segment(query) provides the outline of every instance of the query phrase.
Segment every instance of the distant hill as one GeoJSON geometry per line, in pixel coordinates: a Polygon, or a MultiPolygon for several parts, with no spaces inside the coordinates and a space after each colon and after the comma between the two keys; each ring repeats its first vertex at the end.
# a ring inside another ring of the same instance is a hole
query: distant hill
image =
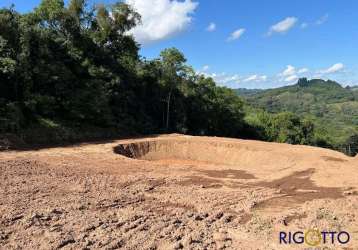
{"type": "Polygon", "coordinates": [[[235,93],[240,96],[249,96],[257,94],[265,90],[259,89],[252,89],[240,88],[238,89],[234,89],[235,93]]]}
{"type": "Polygon", "coordinates": [[[328,81],[317,79],[308,80],[304,78],[299,80],[297,84],[280,88],[265,90],[236,90],[236,93],[245,99],[252,107],[264,109],[269,112],[274,113],[289,111],[304,117],[310,117],[315,123],[317,128],[322,130],[330,137],[333,144],[339,144],[344,142],[351,135],[358,133],[358,87],[343,87],[336,82],[328,80],[328,81]]]}
{"type": "Polygon", "coordinates": [[[351,90],[354,91],[358,91],[358,86],[353,86],[351,87],[347,87],[351,90]]]}

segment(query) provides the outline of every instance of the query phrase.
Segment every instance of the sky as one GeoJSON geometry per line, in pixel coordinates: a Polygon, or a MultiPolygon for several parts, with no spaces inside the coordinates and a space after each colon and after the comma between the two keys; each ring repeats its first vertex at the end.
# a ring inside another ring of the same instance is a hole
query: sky
{"type": "MultiPolygon", "coordinates": [[[[140,54],[147,59],[157,58],[161,50],[170,47],[176,47],[185,54],[187,61],[198,73],[213,77],[218,84],[234,88],[271,88],[294,84],[301,77],[331,79],[344,85],[358,85],[358,0],[274,0],[270,1],[254,0],[123,0],[134,7],[142,15],[142,24],[131,31],[141,46],[140,54]]],[[[31,10],[39,4],[40,0],[0,0],[0,7],[9,6],[13,3],[19,12],[26,12],[31,10]]],[[[100,2],[111,3],[116,1],[108,0],[100,2]]],[[[100,1],[90,0],[91,4],[100,1]]]]}

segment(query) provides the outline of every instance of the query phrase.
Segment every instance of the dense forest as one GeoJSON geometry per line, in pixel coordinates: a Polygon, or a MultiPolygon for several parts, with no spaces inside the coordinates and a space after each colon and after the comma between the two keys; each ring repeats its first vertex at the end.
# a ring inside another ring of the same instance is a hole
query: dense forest
{"type": "Polygon", "coordinates": [[[33,143],[39,143],[68,141],[91,137],[144,134],[171,132],[239,137],[243,132],[243,102],[231,89],[216,86],[212,79],[196,74],[192,68],[186,64],[186,60],[183,54],[175,48],[164,49],[157,59],[149,61],[141,58],[138,53],[140,45],[127,32],[140,22],[140,16],[129,6],[121,2],[111,5],[99,5],[94,8],[87,7],[84,0],[71,0],[67,7],[62,0],[44,0],[32,13],[18,14],[14,8],[0,10],[0,110],[1,118],[0,129],[2,133],[11,133],[19,135],[23,140],[33,143]]]}
{"type": "Polygon", "coordinates": [[[1,136],[15,135],[23,141],[32,144],[42,144],[68,142],[124,136],[174,132],[196,135],[223,136],[322,146],[331,146],[330,141],[317,130],[314,120],[289,112],[272,114],[248,104],[231,89],[217,86],[213,79],[197,73],[187,63],[184,55],[175,48],[169,48],[162,51],[157,59],[147,60],[139,55],[140,46],[128,32],[135,26],[140,24],[141,18],[131,7],[121,2],[109,5],[87,6],[85,0],[71,0],[66,6],[62,0],[43,0],[39,6],[29,13],[23,14],[17,12],[14,7],[0,9],[0,132],[1,136]]]}
{"type": "Polygon", "coordinates": [[[256,115],[264,111],[266,115],[270,115],[278,114],[282,112],[291,112],[297,115],[302,119],[311,120],[314,124],[316,141],[317,145],[332,148],[353,155],[357,152],[358,144],[358,92],[356,87],[343,87],[335,81],[316,79],[309,80],[302,78],[295,85],[266,90],[253,90],[237,89],[236,93],[247,101],[248,105],[262,111],[258,112],[251,112],[251,120],[255,120],[256,123],[261,123],[258,121],[266,119],[256,115]]]}

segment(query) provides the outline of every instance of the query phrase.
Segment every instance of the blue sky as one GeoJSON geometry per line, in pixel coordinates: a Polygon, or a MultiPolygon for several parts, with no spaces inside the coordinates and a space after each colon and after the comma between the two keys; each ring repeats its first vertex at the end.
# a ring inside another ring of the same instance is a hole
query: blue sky
{"type": "MultiPolygon", "coordinates": [[[[358,0],[277,0],[273,1],[253,0],[190,0],[182,1],[160,0],[124,0],[134,6],[143,17],[143,25],[133,31],[134,36],[142,43],[141,55],[150,59],[157,57],[162,49],[169,47],[177,47],[186,55],[189,64],[193,66],[198,72],[211,76],[220,84],[236,88],[242,87],[251,88],[271,88],[295,83],[298,77],[333,79],[344,85],[358,85],[358,48],[358,0]]],[[[38,4],[40,0],[1,0],[0,6],[8,6],[13,2],[17,11],[24,12],[29,11],[38,4]]],[[[115,1],[104,1],[108,3],[115,1]]]]}

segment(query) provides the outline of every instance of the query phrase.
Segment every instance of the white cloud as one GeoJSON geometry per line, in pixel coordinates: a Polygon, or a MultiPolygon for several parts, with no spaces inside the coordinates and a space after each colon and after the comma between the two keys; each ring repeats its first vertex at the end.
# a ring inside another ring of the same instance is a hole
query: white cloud
{"type": "Polygon", "coordinates": [[[306,68],[302,68],[297,71],[298,74],[302,74],[307,72],[310,71],[306,68]]]}
{"type": "Polygon", "coordinates": [[[245,33],[245,29],[243,28],[241,28],[237,30],[232,33],[227,40],[229,41],[233,41],[238,39],[245,33]]]}
{"type": "Polygon", "coordinates": [[[233,86],[233,87],[240,82],[240,77],[238,74],[234,74],[220,73],[219,74],[215,73],[208,73],[202,72],[201,74],[205,75],[204,76],[213,78],[213,79],[216,83],[228,86],[229,85],[233,86]]]}
{"type": "Polygon", "coordinates": [[[327,22],[329,16],[330,15],[326,14],[324,15],[317,20],[311,23],[306,22],[302,22],[300,25],[300,28],[303,29],[308,28],[306,27],[316,25],[318,26],[324,24],[326,22],[327,22]]]}
{"type": "Polygon", "coordinates": [[[208,65],[204,65],[202,69],[203,72],[204,70],[204,72],[209,70],[210,67],[208,65]]]}
{"type": "Polygon", "coordinates": [[[292,75],[287,77],[283,80],[286,82],[290,82],[295,81],[299,78],[298,77],[297,75],[292,75]]]}
{"type": "Polygon", "coordinates": [[[206,30],[210,32],[212,32],[216,30],[216,24],[212,22],[211,22],[207,28],[206,30]]]}
{"type": "Polygon", "coordinates": [[[191,0],[180,1],[174,0],[125,0],[126,3],[131,5],[142,17],[142,24],[134,28],[131,32],[139,43],[145,44],[165,39],[185,30],[192,20],[191,13],[192,15],[198,5],[198,3],[191,0]]]}
{"type": "Polygon", "coordinates": [[[250,76],[243,80],[245,82],[255,81],[258,77],[257,75],[253,75],[251,76],[250,76]]]}
{"type": "Polygon", "coordinates": [[[258,88],[265,87],[263,88],[272,87],[277,87],[295,84],[299,78],[304,77],[312,78],[315,72],[306,67],[296,67],[290,64],[289,63],[279,74],[270,75],[262,74],[258,73],[242,77],[237,74],[217,73],[211,73],[208,65],[203,66],[201,70],[197,72],[207,77],[211,77],[214,81],[220,85],[226,86],[228,87],[237,88],[238,84],[242,87],[253,88],[251,87],[258,88]]]}
{"type": "Polygon", "coordinates": [[[327,14],[326,14],[325,15],[321,17],[316,21],[316,25],[321,25],[325,23],[328,19],[329,15],[327,14]]]}
{"type": "Polygon", "coordinates": [[[270,36],[271,35],[275,33],[285,33],[290,30],[290,29],[294,27],[298,20],[296,17],[288,17],[283,20],[271,26],[267,34],[270,36]]]}
{"type": "Polygon", "coordinates": [[[243,82],[260,82],[265,81],[267,80],[267,76],[265,75],[258,75],[254,74],[256,75],[252,75],[243,80],[243,82]]]}
{"type": "Polygon", "coordinates": [[[287,65],[285,70],[280,73],[279,76],[281,76],[285,78],[286,77],[292,76],[294,75],[301,74],[305,73],[309,71],[309,69],[307,68],[296,69],[295,67],[291,65],[287,65]]]}
{"type": "Polygon", "coordinates": [[[297,69],[293,66],[291,65],[287,65],[285,69],[280,73],[278,75],[278,81],[283,82],[287,82],[291,83],[298,80],[301,76],[302,78],[302,74],[309,72],[309,69],[307,68],[303,68],[297,69]]]}
{"type": "Polygon", "coordinates": [[[280,81],[289,82],[290,82],[294,81],[298,79],[297,73],[298,73],[295,67],[291,65],[287,65],[285,70],[281,73],[278,75],[282,77],[280,81]]]}
{"type": "Polygon", "coordinates": [[[220,78],[217,77],[217,81],[220,83],[226,84],[233,83],[238,83],[240,82],[240,78],[239,75],[235,74],[236,75],[230,75],[222,74],[222,75],[218,77],[220,78]]]}
{"type": "Polygon", "coordinates": [[[285,70],[280,74],[283,76],[289,76],[295,74],[296,70],[295,67],[294,67],[291,65],[287,65],[285,70]]]}
{"type": "Polygon", "coordinates": [[[342,70],[343,70],[344,66],[342,63],[337,63],[335,64],[330,67],[326,69],[320,70],[319,73],[324,74],[331,74],[336,73],[342,70]]]}

